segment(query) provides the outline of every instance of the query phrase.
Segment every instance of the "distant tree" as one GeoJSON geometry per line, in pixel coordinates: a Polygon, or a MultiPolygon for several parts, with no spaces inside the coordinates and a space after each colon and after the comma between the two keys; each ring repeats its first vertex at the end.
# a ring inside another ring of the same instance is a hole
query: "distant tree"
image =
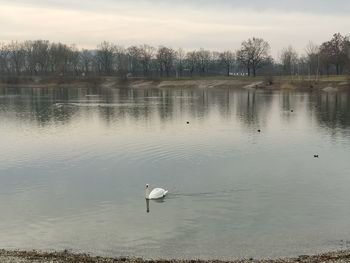
{"type": "Polygon", "coordinates": [[[226,71],[226,75],[229,76],[230,76],[230,71],[235,61],[235,56],[234,52],[230,51],[227,50],[219,54],[219,58],[221,63],[225,66],[226,71]]]}
{"type": "Polygon", "coordinates": [[[17,42],[12,41],[7,47],[9,49],[9,53],[10,65],[11,69],[14,74],[19,75],[21,74],[24,68],[25,64],[25,50],[23,44],[16,41],[17,42]]]}
{"type": "Polygon", "coordinates": [[[172,69],[175,58],[175,52],[173,49],[162,46],[158,49],[156,57],[158,62],[160,71],[160,75],[162,76],[164,71],[166,72],[166,76],[169,77],[171,69],[172,69]]]}
{"type": "Polygon", "coordinates": [[[261,72],[264,77],[265,83],[269,85],[272,85],[274,81],[274,72],[276,64],[274,60],[271,56],[268,56],[264,61],[262,65],[261,64],[262,71],[263,72],[261,72]]]}
{"type": "MultiPolygon", "coordinates": [[[[226,74],[226,66],[224,66],[223,62],[220,57],[221,52],[220,52],[215,51],[211,52],[210,62],[209,63],[208,70],[207,74],[222,74],[223,66],[226,74]]],[[[233,62],[230,68],[231,68],[234,66],[234,62],[233,62]]]]}
{"type": "Polygon", "coordinates": [[[320,47],[319,53],[320,61],[320,65],[325,71],[328,77],[329,74],[330,76],[330,71],[332,64],[332,59],[331,54],[329,51],[328,43],[324,42],[320,47]]]}
{"type": "Polygon", "coordinates": [[[49,53],[50,45],[49,41],[45,40],[36,40],[34,41],[25,41],[23,44],[26,55],[26,71],[30,73],[31,75],[36,74],[46,75],[48,73],[49,69],[49,53]]]}
{"type": "Polygon", "coordinates": [[[295,75],[296,69],[296,67],[298,63],[298,55],[296,51],[294,50],[292,46],[290,46],[288,47],[283,49],[280,55],[280,59],[283,66],[283,68],[284,74],[291,75],[295,75]]]}
{"type": "Polygon", "coordinates": [[[79,73],[80,54],[79,50],[77,49],[75,45],[72,45],[70,48],[69,57],[68,61],[70,68],[70,72],[75,76],[79,75],[80,71],[79,73]]]}
{"type": "Polygon", "coordinates": [[[68,72],[69,68],[69,63],[70,49],[67,45],[60,43],[54,43],[50,45],[49,54],[49,64],[50,70],[52,73],[59,74],[64,74],[68,72]]]}
{"type": "Polygon", "coordinates": [[[115,55],[115,70],[117,71],[118,75],[125,78],[128,71],[129,65],[129,60],[127,51],[124,47],[117,45],[116,44],[115,55]]]}
{"type": "Polygon", "coordinates": [[[249,39],[246,41],[242,42],[241,48],[237,53],[237,59],[242,65],[246,67],[249,77],[251,74],[251,70],[253,73],[253,75],[255,78],[257,69],[261,67],[265,61],[269,58],[270,48],[270,47],[269,43],[264,40],[260,38],[256,38],[252,37],[254,38],[249,39]]]}
{"type": "Polygon", "coordinates": [[[306,54],[303,54],[299,57],[298,62],[298,70],[300,73],[300,75],[307,75],[309,71],[308,58],[306,54]]]}
{"type": "Polygon", "coordinates": [[[190,51],[192,52],[188,52],[186,56],[187,67],[190,73],[191,78],[195,72],[196,66],[198,63],[198,59],[197,52],[195,51],[190,51]]]}
{"type": "Polygon", "coordinates": [[[93,54],[90,50],[83,49],[80,54],[79,59],[81,70],[86,75],[87,75],[92,71],[94,59],[93,54]]]}
{"type": "Polygon", "coordinates": [[[129,58],[129,71],[134,75],[136,75],[136,73],[139,67],[141,59],[141,50],[139,47],[135,46],[130,46],[127,50],[127,54],[129,58]]]}
{"type": "Polygon", "coordinates": [[[331,40],[326,42],[322,44],[322,52],[336,68],[336,73],[337,75],[341,74],[343,69],[347,62],[347,52],[346,47],[349,40],[348,38],[343,36],[339,33],[336,33],[331,40]]]}
{"type": "Polygon", "coordinates": [[[207,72],[209,65],[211,61],[212,55],[210,51],[202,49],[200,49],[200,50],[196,52],[196,60],[199,71],[201,75],[203,75],[207,72]]]}
{"type": "Polygon", "coordinates": [[[99,68],[101,72],[102,73],[106,75],[110,75],[113,71],[115,55],[116,55],[116,46],[113,44],[105,41],[98,45],[97,55],[96,53],[98,64],[99,62],[99,68]]]}
{"type": "Polygon", "coordinates": [[[7,45],[3,43],[0,43],[0,72],[4,74],[9,74],[10,72],[10,67],[9,63],[10,57],[10,50],[9,50],[7,45]]]}
{"type": "Polygon", "coordinates": [[[348,36],[347,39],[347,40],[344,45],[344,49],[346,54],[346,59],[347,73],[349,77],[349,82],[350,80],[350,41],[348,36]]]}
{"type": "Polygon", "coordinates": [[[320,47],[312,42],[310,41],[306,47],[306,49],[305,50],[307,55],[308,69],[309,80],[311,79],[311,75],[315,75],[317,80],[319,75],[320,61],[320,47]]]}
{"type": "Polygon", "coordinates": [[[140,51],[140,61],[142,65],[143,71],[144,76],[148,76],[150,70],[150,66],[155,53],[155,48],[149,45],[145,44],[139,47],[140,51]]]}
{"type": "Polygon", "coordinates": [[[183,74],[184,69],[185,65],[186,53],[182,48],[180,48],[176,51],[175,55],[176,73],[177,77],[179,76],[180,78],[183,74]]]}

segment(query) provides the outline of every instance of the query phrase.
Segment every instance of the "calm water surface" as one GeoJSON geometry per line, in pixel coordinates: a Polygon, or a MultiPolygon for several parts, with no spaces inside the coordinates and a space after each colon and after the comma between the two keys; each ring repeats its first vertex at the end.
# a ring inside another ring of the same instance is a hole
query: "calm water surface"
{"type": "Polygon", "coordinates": [[[350,94],[342,93],[257,92],[245,90],[213,89],[58,89],[0,88],[0,248],[18,249],[63,249],[109,256],[140,256],[148,258],[215,258],[226,259],[248,257],[270,257],[287,256],[350,248],[350,94]],[[152,202],[147,215],[144,188],[146,183],[167,188],[170,195],[162,202],[152,202]],[[320,158],[313,158],[313,154],[319,154],[320,158]]]}

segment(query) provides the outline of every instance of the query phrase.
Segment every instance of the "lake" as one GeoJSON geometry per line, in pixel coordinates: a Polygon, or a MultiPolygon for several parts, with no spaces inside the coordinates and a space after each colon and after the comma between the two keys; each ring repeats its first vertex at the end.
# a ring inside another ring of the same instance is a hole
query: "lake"
{"type": "Polygon", "coordinates": [[[151,258],[197,258],[206,259],[269,258],[291,256],[350,248],[350,93],[341,93],[282,91],[258,91],[242,89],[187,89],[27,88],[1,87],[0,94],[0,248],[12,249],[69,250],[107,256],[127,256],[151,258]],[[150,201],[150,212],[146,213],[145,186],[148,182],[151,187],[164,187],[170,192],[163,202],[150,201]]]}

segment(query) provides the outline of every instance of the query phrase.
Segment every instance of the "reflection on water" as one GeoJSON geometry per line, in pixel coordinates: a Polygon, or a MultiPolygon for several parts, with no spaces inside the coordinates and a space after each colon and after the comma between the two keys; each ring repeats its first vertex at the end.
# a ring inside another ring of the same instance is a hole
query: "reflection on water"
{"type": "Polygon", "coordinates": [[[150,213],[150,203],[154,202],[159,203],[163,203],[165,202],[164,198],[160,199],[153,199],[155,200],[146,199],[146,212],[149,213],[150,213]]]}
{"type": "Polygon", "coordinates": [[[350,184],[350,93],[336,93],[269,92],[227,89],[153,89],[53,88],[41,89],[19,88],[0,88],[0,136],[1,140],[0,163],[0,248],[70,249],[104,255],[119,256],[125,255],[164,258],[213,258],[270,257],[296,255],[343,248],[350,238],[350,197],[348,189],[350,184]],[[147,202],[145,211],[144,187],[146,183],[161,185],[170,190],[164,202],[147,202]],[[317,153],[321,158],[312,158],[317,153]]]}
{"type": "Polygon", "coordinates": [[[146,198],[146,212],[149,213],[150,211],[149,204],[150,200],[146,198]]]}
{"type": "Polygon", "coordinates": [[[285,118],[293,118],[292,114],[286,114],[298,106],[306,107],[307,113],[315,115],[320,125],[325,125],[331,128],[339,127],[344,128],[349,124],[349,93],[304,93],[286,92],[282,93],[247,91],[241,91],[226,89],[219,90],[201,89],[114,89],[91,88],[87,89],[52,88],[31,89],[27,88],[0,88],[0,96],[2,117],[12,117],[7,114],[16,114],[16,118],[21,119],[35,123],[39,126],[50,125],[54,122],[71,122],[78,114],[97,114],[99,118],[107,123],[130,119],[137,121],[148,121],[157,117],[163,122],[172,121],[182,115],[202,120],[208,117],[214,110],[223,119],[231,119],[234,115],[243,127],[255,126],[261,122],[265,122],[266,112],[272,109],[274,103],[278,103],[281,110],[286,112],[285,118]]]}

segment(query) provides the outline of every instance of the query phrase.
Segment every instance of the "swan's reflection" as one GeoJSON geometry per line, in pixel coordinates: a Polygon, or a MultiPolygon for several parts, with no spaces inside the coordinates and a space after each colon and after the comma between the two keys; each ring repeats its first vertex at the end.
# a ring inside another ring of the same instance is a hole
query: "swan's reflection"
{"type": "Polygon", "coordinates": [[[163,199],[159,199],[151,200],[146,198],[145,201],[146,199],[146,212],[149,213],[150,211],[150,201],[157,202],[157,203],[161,203],[165,202],[164,199],[163,197],[163,199]]]}

